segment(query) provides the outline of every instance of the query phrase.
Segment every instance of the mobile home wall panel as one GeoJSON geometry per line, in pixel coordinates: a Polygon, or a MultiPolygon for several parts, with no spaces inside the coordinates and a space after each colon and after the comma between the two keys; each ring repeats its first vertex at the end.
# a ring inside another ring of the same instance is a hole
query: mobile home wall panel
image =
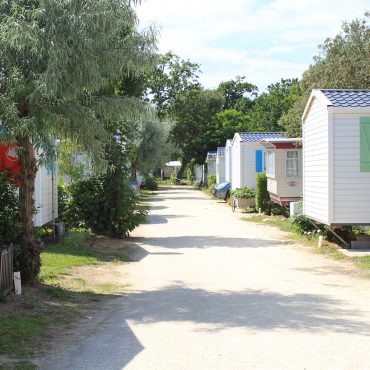
{"type": "Polygon", "coordinates": [[[303,124],[303,169],[304,173],[303,178],[303,210],[305,215],[320,222],[328,223],[329,219],[329,149],[328,145],[329,135],[328,112],[327,107],[314,98],[309,112],[303,124]]]}
{"type": "Polygon", "coordinates": [[[365,115],[353,114],[334,114],[333,149],[333,218],[332,223],[345,224],[353,224],[370,223],[370,172],[360,172],[360,118],[365,115]]]}

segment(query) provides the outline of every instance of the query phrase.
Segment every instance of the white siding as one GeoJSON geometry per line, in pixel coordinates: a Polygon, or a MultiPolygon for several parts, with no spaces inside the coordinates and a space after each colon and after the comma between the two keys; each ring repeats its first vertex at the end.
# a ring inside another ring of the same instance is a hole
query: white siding
{"type": "Polygon", "coordinates": [[[207,163],[207,173],[208,175],[213,174],[217,173],[216,172],[216,163],[215,161],[211,161],[213,162],[207,163]]]}
{"type": "Polygon", "coordinates": [[[294,177],[286,177],[286,154],[289,149],[277,149],[276,151],[275,160],[276,178],[278,186],[276,195],[280,197],[300,197],[302,194],[302,149],[292,149],[298,151],[298,176],[293,178],[294,177]]]}
{"type": "Polygon", "coordinates": [[[195,180],[198,181],[204,180],[203,179],[203,166],[200,165],[195,168],[195,180]]]}
{"type": "MultiPolygon", "coordinates": [[[[35,205],[38,211],[36,215],[34,215],[34,225],[38,227],[46,224],[52,222],[52,202],[53,204],[52,195],[53,192],[52,187],[52,177],[50,168],[44,166],[40,166],[37,172],[35,183],[35,188],[34,195],[35,205]]],[[[54,188],[54,196],[55,218],[59,217],[58,216],[58,208],[57,210],[58,203],[57,180],[55,175],[54,188]]]]}
{"type": "Polygon", "coordinates": [[[329,223],[329,132],[328,113],[327,106],[321,103],[315,98],[314,98],[310,109],[304,121],[303,128],[303,169],[304,173],[303,180],[303,212],[308,217],[324,223],[329,223]]]}
{"type": "Polygon", "coordinates": [[[227,140],[226,146],[225,149],[225,181],[227,181],[231,182],[232,161],[232,156],[231,145],[232,141],[231,140],[227,140]]]}
{"type": "Polygon", "coordinates": [[[367,114],[356,115],[334,114],[333,147],[333,219],[332,223],[357,224],[363,223],[370,224],[370,173],[360,172],[360,117],[370,117],[370,112],[367,114]]]}
{"type": "Polygon", "coordinates": [[[232,164],[231,177],[231,188],[234,189],[241,187],[241,160],[240,162],[241,156],[241,144],[238,137],[233,142],[233,144],[231,148],[232,164]]]}
{"type": "Polygon", "coordinates": [[[267,189],[269,193],[276,195],[278,194],[278,184],[275,178],[269,177],[267,179],[267,189]]]}
{"type": "Polygon", "coordinates": [[[256,150],[260,150],[264,151],[264,146],[258,143],[242,143],[242,182],[241,186],[255,189],[256,183],[256,150]]]}
{"type": "Polygon", "coordinates": [[[216,178],[217,184],[219,184],[225,182],[225,157],[223,156],[224,157],[217,156],[216,161],[216,178]]]}

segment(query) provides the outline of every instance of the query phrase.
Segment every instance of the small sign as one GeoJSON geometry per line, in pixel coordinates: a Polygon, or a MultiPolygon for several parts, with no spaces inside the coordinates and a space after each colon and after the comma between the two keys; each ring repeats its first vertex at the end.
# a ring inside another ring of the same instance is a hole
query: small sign
{"type": "Polygon", "coordinates": [[[297,185],[297,182],[293,181],[291,181],[287,183],[288,186],[293,187],[297,185]]]}

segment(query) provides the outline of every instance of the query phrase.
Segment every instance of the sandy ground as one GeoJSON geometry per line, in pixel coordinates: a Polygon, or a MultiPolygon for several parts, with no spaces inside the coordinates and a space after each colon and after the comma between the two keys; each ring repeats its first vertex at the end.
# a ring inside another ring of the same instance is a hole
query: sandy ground
{"type": "Polygon", "coordinates": [[[124,247],[135,262],[121,266],[129,288],[125,297],[115,299],[102,311],[51,351],[47,357],[37,359],[41,369],[102,369],[115,370],[124,369],[221,369],[370,369],[370,281],[358,277],[349,266],[308,252],[284,239],[284,234],[271,227],[240,221],[240,214],[234,214],[224,204],[208,199],[203,193],[187,188],[179,187],[160,191],[151,201],[152,205],[149,223],[141,226],[132,234],[131,244],[124,247]]]}

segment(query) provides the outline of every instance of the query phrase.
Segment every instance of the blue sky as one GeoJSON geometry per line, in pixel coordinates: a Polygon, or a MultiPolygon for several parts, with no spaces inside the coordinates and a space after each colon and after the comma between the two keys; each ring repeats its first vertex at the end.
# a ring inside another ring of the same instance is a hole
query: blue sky
{"type": "Polygon", "coordinates": [[[164,53],[170,50],[184,59],[189,59],[200,64],[202,72],[201,81],[206,88],[215,88],[220,82],[234,78],[238,75],[246,76],[248,81],[254,83],[262,90],[269,84],[278,81],[282,78],[300,77],[302,73],[312,62],[312,57],[317,54],[317,45],[321,43],[328,37],[332,37],[338,33],[344,20],[350,21],[356,18],[362,18],[365,10],[370,10],[369,0],[226,0],[143,0],[137,11],[140,22],[140,27],[144,28],[153,23],[160,29],[159,51],[164,53]]]}

